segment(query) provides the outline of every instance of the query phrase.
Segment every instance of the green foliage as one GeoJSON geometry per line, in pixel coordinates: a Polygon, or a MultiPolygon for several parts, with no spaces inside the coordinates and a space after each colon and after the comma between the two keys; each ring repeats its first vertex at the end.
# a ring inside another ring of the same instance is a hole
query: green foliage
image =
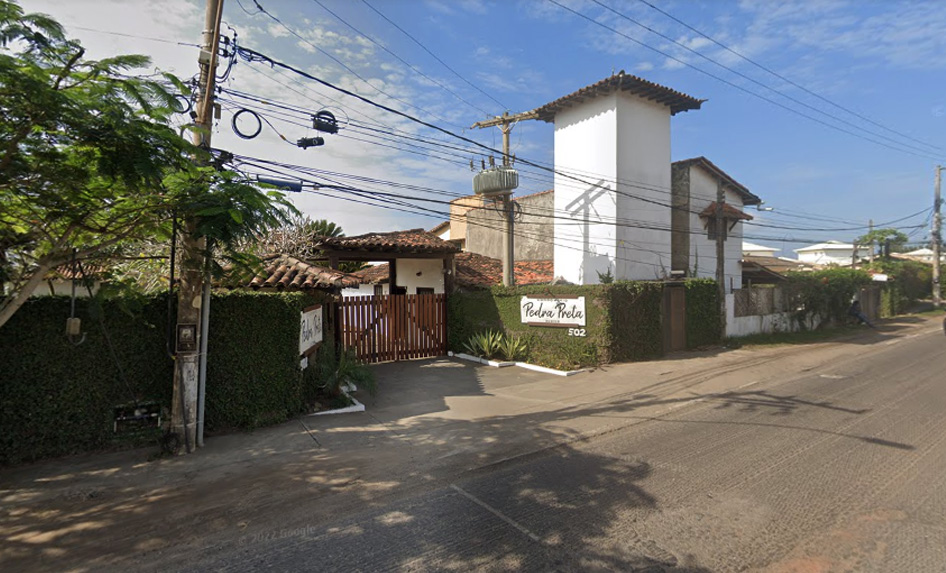
{"type": "Polygon", "coordinates": [[[844,322],[853,299],[859,289],[871,283],[870,275],[861,270],[838,268],[830,268],[825,270],[810,272],[792,272],[786,274],[787,281],[785,287],[795,309],[794,318],[801,328],[806,328],[814,321],[820,321],[820,324],[832,325],[844,322]]]}
{"type": "MultiPolygon", "coordinates": [[[[163,296],[77,301],[77,316],[81,317],[85,341],[74,347],[64,335],[65,320],[69,315],[68,297],[31,298],[4,328],[0,329],[0,354],[3,358],[3,378],[0,387],[0,465],[88,451],[140,444],[148,437],[115,438],[112,407],[133,402],[156,402],[164,406],[166,422],[171,405],[173,362],[166,352],[167,298],[163,296]],[[113,359],[98,318],[104,319],[118,362],[113,359]]],[[[323,301],[301,293],[273,294],[234,292],[212,296],[205,423],[207,430],[248,429],[283,421],[303,410],[309,402],[299,369],[299,313],[307,306],[323,301]]],[[[326,324],[325,340],[331,341],[334,335],[326,324]]]]}
{"type": "Polygon", "coordinates": [[[686,295],[686,319],[687,347],[690,349],[719,344],[721,332],[718,291],[716,281],[709,279],[687,279],[685,283],[686,295]]]}
{"type": "Polygon", "coordinates": [[[663,355],[662,300],[664,284],[657,282],[618,281],[605,291],[608,301],[610,329],[610,361],[631,361],[652,359],[663,355]]]}
{"type": "Polygon", "coordinates": [[[10,284],[9,295],[0,301],[0,328],[10,318],[50,269],[69,261],[75,248],[79,258],[117,256],[130,245],[137,251],[139,244],[169,239],[172,211],[195,222],[197,237],[208,237],[212,247],[224,247],[224,252],[241,237],[268,229],[293,210],[278,192],[264,192],[239,181],[233,174],[195,166],[193,157],[207,162],[208,154],[191,145],[169,124],[177,104],[174,96],[187,94],[184,84],[169,74],[158,80],[127,73],[149,65],[146,56],[116,56],[96,61],[85,59],[82,46],[66,38],[60,26],[47,17],[24,13],[16,4],[0,0],[0,41],[6,49],[0,53],[0,96],[4,107],[0,119],[0,271],[0,276],[10,284]]]}
{"type": "Polygon", "coordinates": [[[316,392],[308,394],[314,399],[309,404],[314,402],[315,396],[319,394],[326,395],[333,398],[337,398],[343,395],[343,387],[350,384],[366,390],[373,395],[377,392],[376,378],[373,371],[368,365],[358,358],[354,349],[343,349],[336,352],[331,344],[323,344],[316,355],[316,366],[312,368],[314,375],[310,382],[316,392]]]}
{"type": "Polygon", "coordinates": [[[166,298],[161,296],[124,305],[122,301],[78,299],[76,307],[85,337],[83,344],[72,345],[65,335],[65,320],[69,316],[70,300],[65,297],[43,297],[29,300],[0,332],[0,355],[3,359],[0,387],[0,466],[92,450],[140,444],[149,437],[116,438],[113,429],[113,407],[123,403],[155,401],[169,409],[171,397],[172,361],[166,353],[166,298]],[[117,361],[113,357],[99,319],[104,320],[117,361]]]}
{"type": "Polygon", "coordinates": [[[470,355],[488,359],[501,359],[507,361],[515,361],[524,359],[528,353],[528,342],[521,337],[507,334],[498,330],[489,330],[472,335],[463,346],[464,350],[470,355]]]}
{"type": "Polygon", "coordinates": [[[662,284],[651,282],[619,282],[608,285],[573,286],[568,285],[512,287],[495,287],[491,290],[451,295],[448,299],[448,346],[459,352],[474,334],[490,330],[505,333],[506,337],[519,337],[528,349],[528,359],[531,363],[565,370],[596,365],[614,360],[645,360],[662,354],[661,300],[662,284]],[[528,326],[521,322],[520,299],[522,295],[585,296],[586,326],[580,329],[586,336],[569,336],[566,328],[528,326]]]}
{"type": "Polygon", "coordinates": [[[596,271],[600,284],[610,284],[614,283],[614,277],[611,270],[610,265],[606,271],[607,272],[603,273],[596,271]]]}
{"type": "Polygon", "coordinates": [[[890,251],[900,251],[907,243],[910,239],[902,232],[893,228],[884,228],[882,229],[876,229],[866,234],[859,237],[855,240],[856,245],[865,246],[873,245],[876,247],[883,247],[889,242],[890,251]]]}
{"type": "MultiPolygon", "coordinates": [[[[907,303],[912,303],[918,300],[932,297],[932,265],[914,261],[882,259],[876,261],[870,268],[888,275],[892,282],[894,287],[898,289],[907,303]]],[[[887,282],[888,286],[892,283],[887,282]]]]}

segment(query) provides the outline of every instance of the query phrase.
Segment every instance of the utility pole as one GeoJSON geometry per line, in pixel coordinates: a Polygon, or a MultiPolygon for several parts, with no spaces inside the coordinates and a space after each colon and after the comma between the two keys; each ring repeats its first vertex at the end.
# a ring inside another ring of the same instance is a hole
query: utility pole
{"type": "MultiPolygon", "coordinates": [[[[871,218],[869,221],[869,231],[871,238],[870,245],[869,262],[872,266],[874,262],[874,252],[875,248],[874,243],[874,239],[872,234],[874,229],[873,225],[873,221],[871,218]]],[[[855,253],[856,255],[857,249],[855,245],[855,253]]]]}
{"type": "MultiPolygon", "coordinates": [[[[197,426],[200,349],[203,277],[206,242],[196,237],[196,221],[189,219],[182,224],[182,267],[178,292],[178,302],[171,426],[171,431],[181,437],[184,451],[191,453],[197,444],[197,426]]],[[[206,149],[210,147],[212,126],[215,79],[223,4],[223,0],[207,0],[201,50],[199,57],[200,72],[193,144],[206,149]]]]}
{"type": "Polygon", "coordinates": [[[720,331],[720,335],[721,339],[725,339],[727,330],[727,323],[725,277],[725,250],[724,235],[726,227],[723,208],[725,200],[723,181],[721,179],[717,181],[717,193],[715,214],[716,236],[716,278],[719,301],[720,331]]]}
{"type": "MultiPolygon", "coordinates": [[[[502,194],[503,210],[505,221],[505,231],[503,237],[503,286],[514,286],[515,282],[514,271],[515,248],[514,231],[514,208],[510,193],[502,194]]],[[[486,121],[475,123],[471,128],[499,127],[503,136],[503,166],[509,168],[512,163],[510,153],[510,134],[512,129],[517,122],[526,119],[535,119],[535,115],[532,111],[510,116],[507,110],[502,115],[486,121]]]]}
{"type": "Polygon", "coordinates": [[[934,204],[934,211],[932,235],[933,267],[932,270],[932,288],[933,304],[937,309],[942,305],[941,297],[940,272],[941,261],[942,226],[941,209],[941,176],[942,166],[937,165],[935,169],[934,204]]]}

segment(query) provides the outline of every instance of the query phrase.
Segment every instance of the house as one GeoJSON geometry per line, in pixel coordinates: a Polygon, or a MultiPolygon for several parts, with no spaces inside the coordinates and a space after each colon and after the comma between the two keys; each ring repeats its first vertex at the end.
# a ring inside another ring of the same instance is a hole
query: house
{"type": "Polygon", "coordinates": [[[724,271],[727,293],[742,287],[742,275],[740,262],[743,253],[742,222],[753,218],[742,210],[744,205],[758,205],[762,200],[705,157],[701,156],[672,163],[672,193],[673,209],[671,215],[671,269],[689,277],[716,278],[717,264],[716,225],[718,188],[722,186],[724,203],[719,210],[724,220],[723,230],[724,250],[724,271]]]}
{"type": "Polygon", "coordinates": [[[818,265],[851,265],[855,258],[859,260],[871,255],[871,247],[857,245],[857,253],[855,257],[853,244],[832,240],[826,242],[812,245],[795,250],[799,261],[806,263],[818,265]]]}
{"type": "MultiPolygon", "coordinates": [[[[470,252],[462,252],[455,255],[454,260],[456,273],[455,284],[457,290],[468,291],[484,289],[494,286],[502,285],[502,261],[497,259],[470,252]]],[[[386,262],[352,273],[361,283],[358,287],[345,289],[342,296],[389,295],[389,267],[386,262]]],[[[516,261],[514,269],[516,285],[550,284],[553,279],[553,263],[550,259],[543,261],[516,261]]]]}
{"type": "MultiPolygon", "coordinates": [[[[904,253],[895,253],[890,256],[904,260],[910,260],[928,263],[932,263],[934,259],[934,254],[932,249],[928,248],[920,248],[904,253]]],[[[946,262],[946,255],[941,254],[940,258],[941,262],[946,262]]]]}
{"type": "Polygon", "coordinates": [[[460,251],[458,246],[423,229],[413,229],[402,231],[371,233],[348,237],[319,237],[314,240],[313,247],[319,249],[328,260],[333,270],[342,261],[382,262],[387,264],[359,271],[363,275],[357,275],[359,284],[343,290],[343,296],[354,296],[366,294],[375,294],[375,284],[387,285],[387,291],[396,294],[417,294],[450,292],[455,274],[454,265],[454,255],[460,251]],[[379,275],[365,280],[366,271],[377,273],[387,273],[387,279],[382,281],[379,275]],[[369,293],[365,285],[371,285],[369,293]]]}
{"type": "Polygon", "coordinates": [[[609,273],[617,279],[652,280],[668,276],[670,269],[671,181],[670,118],[677,113],[699,109],[703,101],[622,71],[533,110],[532,115],[537,119],[554,124],[554,212],[556,216],[554,230],[555,275],[575,284],[596,284],[600,276],[609,273]]]}
{"type": "Polygon", "coordinates": [[[779,251],[780,249],[756,244],[743,240],[742,245],[742,252],[743,256],[754,257],[775,257],[775,253],[779,251]]]}
{"type": "MultiPolygon", "coordinates": [[[[548,190],[514,198],[516,213],[514,232],[515,261],[552,261],[554,254],[554,190],[548,190]]],[[[500,201],[487,201],[480,207],[465,211],[466,251],[501,260],[503,256],[503,238],[505,227],[505,218],[500,201]]]]}
{"type": "Polygon", "coordinates": [[[318,290],[337,292],[344,288],[357,287],[359,280],[352,275],[325,267],[304,262],[287,255],[274,254],[263,257],[263,267],[255,274],[248,278],[231,276],[216,286],[239,287],[260,291],[272,291],[276,292],[318,290]]]}

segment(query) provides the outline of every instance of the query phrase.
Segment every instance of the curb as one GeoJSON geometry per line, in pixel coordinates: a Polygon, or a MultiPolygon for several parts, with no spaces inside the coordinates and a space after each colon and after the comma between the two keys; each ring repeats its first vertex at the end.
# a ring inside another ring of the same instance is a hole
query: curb
{"type": "Polygon", "coordinates": [[[516,366],[531,370],[553,375],[564,376],[570,376],[589,371],[589,369],[581,369],[569,371],[563,371],[547,367],[520,362],[504,361],[494,361],[481,358],[462,353],[455,353],[448,350],[448,356],[453,357],[472,362],[495,367],[501,367],[516,366]]]}

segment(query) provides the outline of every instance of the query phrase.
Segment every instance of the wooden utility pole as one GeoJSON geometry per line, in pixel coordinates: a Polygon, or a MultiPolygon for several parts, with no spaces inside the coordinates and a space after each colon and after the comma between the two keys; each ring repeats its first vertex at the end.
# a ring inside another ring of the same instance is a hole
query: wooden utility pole
{"type": "MultiPolygon", "coordinates": [[[[182,224],[182,265],[178,295],[177,325],[175,343],[175,361],[171,424],[171,431],[182,438],[181,446],[188,454],[194,450],[197,440],[198,393],[200,349],[201,316],[204,258],[206,246],[205,240],[196,237],[196,221],[189,219],[182,224]]],[[[207,0],[201,50],[199,58],[200,72],[193,144],[206,149],[210,147],[216,70],[223,4],[223,0],[207,0]]]]}
{"type": "MultiPolygon", "coordinates": [[[[871,238],[870,243],[869,262],[872,266],[874,262],[875,241],[872,234],[874,229],[873,222],[872,218],[869,221],[869,231],[871,238]]],[[[855,247],[855,257],[857,252],[856,245],[855,247]]]]}
{"type": "Polygon", "coordinates": [[[942,304],[941,297],[941,287],[940,283],[942,231],[941,204],[941,172],[943,167],[937,165],[935,169],[934,204],[934,210],[932,236],[933,265],[932,272],[932,289],[933,303],[935,307],[939,308],[942,304]]]}
{"type": "Polygon", "coordinates": [[[717,193],[715,214],[716,236],[716,277],[719,302],[720,330],[720,335],[721,339],[725,339],[727,330],[727,323],[725,277],[725,250],[724,235],[726,228],[723,208],[725,200],[725,195],[723,182],[721,179],[717,181],[717,193]]]}
{"type": "MultiPolygon", "coordinates": [[[[514,286],[515,282],[514,271],[515,248],[514,231],[514,207],[510,193],[503,194],[502,198],[505,223],[505,231],[503,237],[503,286],[514,286]]],[[[483,128],[496,126],[500,128],[503,136],[503,167],[510,167],[512,163],[510,153],[510,134],[513,127],[518,121],[537,118],[533,112],[527,112],[510,116],[507,110],[503,115],[486,121],[475,123],[471,128],[483,128]]]]}

